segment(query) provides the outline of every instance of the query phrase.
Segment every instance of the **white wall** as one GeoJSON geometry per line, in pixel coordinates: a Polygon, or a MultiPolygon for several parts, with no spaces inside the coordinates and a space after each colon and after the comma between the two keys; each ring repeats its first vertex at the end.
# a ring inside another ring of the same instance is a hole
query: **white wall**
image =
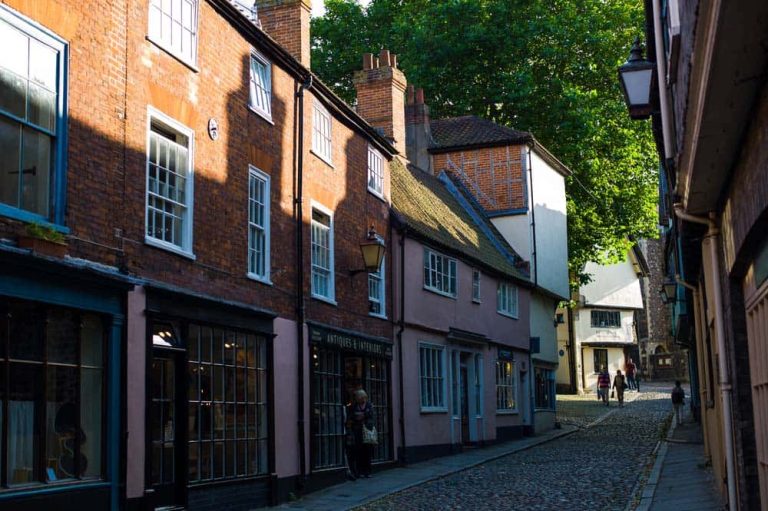
{"type": "Polygon", "coordinates": [[[593,309],[579,308],[574,313],[574,333],[578,342],[583,344],[612,342],[621,343],[630,343],[634,342],[634,329],[633,325],[634,319],[634,310],[619,310],[621,327],[593,327],[591,324],[591,310],[612,310],[608,308],[597,308],[593,309]]]}
{"type": "Polygon", "coordinates": [[[531,328],[530,337],[540,337],[540,353],[532,355],[533,359],[553,363],[558,363],[556,329],[554,325],[555,311],[556,304],[555,299],[537,292],[535,288],[531,294],[530,311],[531,317],[530,322],[531,328]]]}
{"type": "Polygon", "coordinates": [[[606,265],[600,265],[591,262],[586,265],[585,271],[591,275],[592,281],[588,284],[581,287],[579,292],[585,299],[584,305],[590,306],[623,307],[642,309],[643,305],[640,281],[628,256],[624,261],[616,264],[606,265]]]}
{"type": "Polygon", "coordinates": [[[532,233],[530,227],[530,211],[526,213],[491,218],[491,221],[504,238],[509,244],[524,260],[532,263],[531,259],[532,251],[532,233]]]}
{"type": "Polygon", "coordinates": [[[535,225],[535,237],[537,273],[537,281],[538,285],[564,298],[569,296],[568,269],[567,218],[565,184],[564,177],[541,158],[534,149],[530,153],[531,176],[529,176],[529,190],[531,191],[535,225]]]}

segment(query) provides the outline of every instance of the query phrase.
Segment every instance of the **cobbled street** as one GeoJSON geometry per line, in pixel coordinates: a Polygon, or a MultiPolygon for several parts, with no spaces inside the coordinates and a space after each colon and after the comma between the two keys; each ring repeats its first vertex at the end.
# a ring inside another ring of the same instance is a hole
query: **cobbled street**
{"type": "Polygon", "coordinates": [[[558,396],[558,418],[562,423],[576,425],[580,428],[576,433],[472,468],[387,497],[360,507],[357,511],[422,510],[601,510],[623,510],[627,508],[638,480],[647,470],[649,457],[669,423],[670,409],[667,386],[646,387],[639,394],[628,392],[630,401],[621,409],[613,400],[609,411],[592,396],[558,396]]]}

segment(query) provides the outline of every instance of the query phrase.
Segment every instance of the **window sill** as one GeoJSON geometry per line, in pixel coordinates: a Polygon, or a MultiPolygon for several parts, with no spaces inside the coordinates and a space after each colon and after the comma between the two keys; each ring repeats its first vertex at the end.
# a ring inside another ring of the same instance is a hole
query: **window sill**
{"type": "Polygon", "coordinates": [[[69,234],[70,230],[68,227],[50,222],[46,218],[34,213],[23,210],[4,204],[0,204],[0,216],[1,216],[28,223],[39,224],[43,226],[54,230],[63,234],[69,234]]]}
{"type": "Polygon", "coordinates": [[[420,411],[421,414],[446,414],[448,413],[448,409],[446,408],[421,408],[420,411]]]}
{"type": "Polygon", "coordinates": [[[0,490],[0,502],[6,498],[19,498],[20,494],[38,495],[43,494],[94,488],[110,487],[110,483],[99,478],[91,478],[93,479],[74,480],[46,483],[32,483],[28,485],[10,487],[0,490]]]}
{"type": "Polygon", "coordinates": [[[157,248],[167,251],[186,258],[192,260],[196,260],[195,254],[190,251],[187,251],[175,245],[170,244],[156,239],[145,236],[145,244],[157,248]]]}
{"type": "Polygon", "coordinates": [[[518,315],[514,315],[510,313],[499,311],[497,309],[497,314],[513,319],[518,320],[519,318],[519,316],[518,315]]]}
{"type": "Polygon", "coordinates": [[[457,295],[444,292],[424,285],[423,288],[424,290],[444,297],[454,299],[454,301],[457,297],[457,295]]]}
{"type": "Polygon", "coordinates": [[[388,319],[386,314],[382,314],[370,313],[368,314],[371,318],[372,317],[385,320],[388,319]]]}
{"type": "Polygon", "coordinates": [[[513,410],[496,410],[496,414],[499,415],[519,415],[519,410],[515,409],[513,410]]]}
{"type": "Polygon", "coordinates": [[[313,299],[327,303],[334,306],[338,306],[338,303],[332,298],[327,297],[320,295],[319,295],[312,293],[311,296],[313,299]]]}
{"type": "Polygon", "coordinates": [[[367,187],[367,191],[372,195],[384,202],[386,202],[383,192],[380,193],[369,187],[367,187]]]}
{"type": "Polygon", "coordinates": [[[249,279],[262,284],[269,286],[273,286],[273,282],[268,278],[270,277],[262,277],[252,273],[247,273],[246,276],[249,279]]]}
{"type": "Polygon", "coordinates": [[[310,153],[314,155],[324,163],[328,165],[330,168],[335,170],[335,168],[331,161],[318,153],[313,149],[310,149],[310,153]]]}
{"type": "Polygon", "coordinates": [[[472,303],[480,305],[482,303],[481,300],[477,299],[472,299],[472,303]]]}
{"type": "MultiPolygon", "coordinates": [[[[176,53],[169,49],[161,42],[156,40],[152,37],[150,35],[146,35],[146,40],[148,41],[161,50],[194,72],[199,74],[200,70],[196,65],[196,62],[191,62],[182,56],[176,53]]],[[[195,44],[198,42],[196,40],[195,44]]]]}
{"type": "Polygon", "coordinates": [[[247,106],[248,110],[249,110],[261,118],[268,123],[274,126],[275,124],[272,118],[271,114],[264,111],[256,108],[249,104],[247,106]]]}

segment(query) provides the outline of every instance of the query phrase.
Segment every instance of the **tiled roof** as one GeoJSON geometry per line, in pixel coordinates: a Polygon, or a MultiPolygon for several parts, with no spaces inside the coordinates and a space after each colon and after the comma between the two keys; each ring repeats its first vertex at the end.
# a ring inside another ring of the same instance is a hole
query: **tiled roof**
{"type": "Polygon", "coordinates": [[[436,150],[459,147],[488,145],[508,143],[520,143],[530,141],[534,138],[529,132],[520,131],[497,124],[492,121],[475,116],[464,116],[460,117],[430,121],[430,128],[434,142],[430,149],[436,150]]]}
{"type": "Polygon", "coordinates": [[[521,262],[522,260],[506,242],[487,218],[481,213],[473,217],[439,179],[413,167],[408,168],[395,158],[391,163],[392,202],[396,215],[415,233],[450,251],[457,252],[506,276],[528,281],[528,276],[511,262],[497,247],[502,246],[511,257],[521,262]],[[486,233],[491,233],[497,238],[492,241],[486,233]]]}

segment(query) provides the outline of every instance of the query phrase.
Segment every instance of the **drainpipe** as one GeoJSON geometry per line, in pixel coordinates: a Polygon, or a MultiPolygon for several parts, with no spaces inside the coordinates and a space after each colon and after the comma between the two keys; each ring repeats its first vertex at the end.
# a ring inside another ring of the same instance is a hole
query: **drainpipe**
{"type": "Polygon", "coordinates": [[[399,285],[400,291],[400,306],[397,336],[398,348],[399,382],[400,413],[399,422],[401,442],[401,456],[400,461],[403,466],[407,463],[406,448],[405,425],[404,386],[403,351],[403,342],[402,338],[405,327],[404,315],[405,309],[405,293],[404,289],[405,281],[405,243],[406,229],[404,226],[400,231],[400,238],[399,242],[400,250],[400,281],[399,285]]]}
{"type": "Polygon", "coordinates": [[[722,293],[718,272],[719,264],[719,256],[716,242],[720,232],[715,221],[715,214],[711,211],[708,218],[691,215],[685,212],[681,204],[677,203],[673,207],[677,217],[683,220],[708,226],[708,230],[704,237],[705,240],[709,240],[709,247],[711,262],[710,266],[704,269],[713,285],[713,301],[715,332],[719,354],[718,359],[718,367],[720,375],[720,388],[723,411],[723,420],[727,476],[727,485],[729,509],[734,510],[738,509],[736,497],[735,457],[733,435],[732,410],[732,390],[727,361],[727,354],[725,340],[725,331],[723,318],[722,293]]]}
{"type": "Polygon", "coordinates": [[[295,147],[294,159],[296,163],[295,190],[296,194],[294,200],[295,219],[297,266],[296,278],[297,298],[296,302],[298,347],[297,351],[298,373],[298,426],[300,470],[299,485],[302,490],[306,477],[306,452],[305,425],[306,421],[305,412],[304,387],[305,376],[304,371],[304,353],[305,335],[304,331],[305,317],[304,276],[303,227],[303,160],[304,146],[303,142],[304,132],[304,91],[312,88],[313,82],[312,75],[308,75],[306,81],[301,84],[295,96],[295,100],[298,104],[298,132],[295,147]]]}
{"type": "Polygon", "coordinates": [[[538,281],[537,277],[538,273],[538,269],[536,235],[536,229],[534,201],[533,181],[532,168],[531,150],[529,147],[527,151],[528,166],[528,172],[530,177],[529,196],[530,196],[529,205],[531,212],[532,247],[532,255],[534,270],[534,286],[538,288],[538,281]]]}
{"type": "Polygon", "coordinates": [[[665,52],[663,38],[663,29],[661,21],[661,11],[660,0],[653,0],[653,17],[656,55],[657,73],[657,77],[661,118],[662,120],[662,131],[665,155],[665,160],[670,161],[674,156],[674,149],[672,137],[672,129],[669,104],[669,99],[667,94],[666,85],[665,52]]]}

